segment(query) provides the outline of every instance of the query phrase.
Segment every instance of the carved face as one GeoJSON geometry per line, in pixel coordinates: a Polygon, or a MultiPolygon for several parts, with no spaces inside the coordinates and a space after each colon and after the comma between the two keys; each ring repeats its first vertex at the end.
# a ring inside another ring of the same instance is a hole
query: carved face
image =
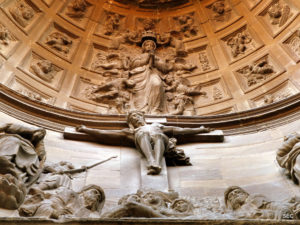
{"type": "Polygon", "coordinates": [[[269,8],[268,13],[270,17],[275,18],[280,18],[282,14],[282,10],[280,4],[277,3],[273,5],[269,8]]]}
{"type": "Polygon", "coordinates": [[[161,205],[161,204],[163,201],[163,199],[158,195],[151,192],[146,193],[143,197],[144,203],[148,205],[161,205]]]}
{"type": "Polygon", "coordinates": [[[52,71],[52,64],[51,62],[47,60],[43,60],[43,61],[38,62],[39,67],[41,68],[44,73],[48,73],[52,71]]]}
{"type": "Polygon", "coordinates": [[[100,203],[101,197],[101,195],[97,189],[93,188],[94,189],[89,189],[82,192],[82,195],[84,199],[84,204],[86,208],[92,211],[96,211],[100,203]]]}
{"type": "Polygon", "coordinates": [[[150,30],[154,28],[154,21],[152,19],[148,18],[147,18],[143,21],[144,29],[146,30],[150,30]]]}
{"type": "Polygon", "coordinates": [[[34,15],[34,12],[32,8],[22,3],[19,6],[19,8],[22,13],[22,17],[27,20],[31,19],[34,15]]]}
{"type": "Polygon", "coordinates": [[[228,196],[227,202],[231,205],[232,209],[235,210],[241,207],[245,202],[249,195],[248,193],[241,189],[235,189],[229,193],[228,196]]]}
{"type": "Polygon", "coordinates": [[[212,8],[213,11],[220,15],[224,14],[225,10],[225,6],[224,2],[220,1],[216,1],[218,2],[213,3],[212,8]]]}
{"type": "Polygon", "coordinates": [[[148,52],[153,51],[156,49],[156,45],[154,41],[150,40],[145,40],[143,43],[142,47],[144,52],[148,52]]]}
{"type": "Polygon", "coordinates": [[[172,205],[172,209],[173,209],[178,212],[183,213],[187,212],[191,210],[191,205],[187,200],[183,199],[178,199],[180,200],[176,200],[172,205]]]}
{"type": "Polygon", "coordinates": [[[139,113],[131,113],[128,119],[129,123],[135,128],[139,127],[144,125],[145,123],[144,115],[139,113]]]}
{"type": "Polygon", "coordinates": [[[166,75],[165,82],[165,83],[169,85],[172,84],[173,80],[174,82],[174,77],[172,75],[168,75],[167,77],[166,75]]]}

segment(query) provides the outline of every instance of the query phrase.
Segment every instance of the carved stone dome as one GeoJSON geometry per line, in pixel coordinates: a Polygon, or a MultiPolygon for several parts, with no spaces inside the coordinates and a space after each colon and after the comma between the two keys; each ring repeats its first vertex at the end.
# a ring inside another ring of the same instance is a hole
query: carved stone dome
{"type": "Polygon", "coordinates": [[[44,0],[6,0],[1,2],[1,40],[0,45],[1,59],[0,82],[5,93],[21,102],[31,105],[39,105],[46,110],[50,107],[63,110],[63,114],[80,112],[107,115],[123,115],[133,109],[143,110],[148,114],[164,116],[194,116],[234,115],[237,119],[242,111],[245,115],[254,115],[260,112],[269,112],[296,101],[299,91],[300,78],[298,72],[300,37],[298,29],[300,4],[295,0],[281,0],[277,1],[259,0],[157,0],[153,1],[143,0],[128,1],[124,0],[97,1],[93,0],[70,0],[66,1],[44,0]],[[153,68],[149,69],[151,80],[142,88],[150,90],[137,94],[137,89],[143,83],[132,78],[140,68],[133,63],[146,51],[142,49],[143,36],[151,34],[156,43],[153,68]],[[158,87],[151,86],[154,79],[159,79],[158,87]],[[162,66],[157,66],[158,61],[162,66]]]}

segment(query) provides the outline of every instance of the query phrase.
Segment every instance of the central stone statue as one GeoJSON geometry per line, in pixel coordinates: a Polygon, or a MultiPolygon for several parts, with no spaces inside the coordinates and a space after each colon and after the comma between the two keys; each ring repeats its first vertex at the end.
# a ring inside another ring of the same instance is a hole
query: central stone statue
{"type": "Polygon", "coordinates": [[[159,72],[166,73],[170,71],[172,67],[172,65],[158,58],[155,54],[156,44],[154,40],[146,39],[142,45],[143,53],[137,57],[132,60],[131,65],[131,69],[129,72],[130,79],[135,83],[135,85],[132,90],[134,94],[133,97],[133,108],[143,111],[148,114],[160,114],[165,111],[165,107],[164,102],[165,98],[164,94],[165,92],[164,88],[164,84],[161,77],[160,78],[159,72]]]}
{"type": "Polygon", "coordinates": [[[213,130],[203,126],[196,128],[183,128],[172,126],[165,126],[161,124],[157,123],[147,124],[144,117],[144,113],[139,111],[131,111],[127,117],[127,121],[129,128],[121,130],[104,130],[94,129],[88,128],[83,125],[78,126],[76,129],[79,132],[83,132],[90,135],[96,137],[99,142],[104,142],[110,139],[110,142],[118,143],[127,142],[127,143],[134,142],[136,147],[145,157],[148,163],[147,169],[149,175],[155,175],[161,173],[161,163],[164,153],[169,147],[169,136],[190,135],[201,133],[207,133],[213,130]]]}

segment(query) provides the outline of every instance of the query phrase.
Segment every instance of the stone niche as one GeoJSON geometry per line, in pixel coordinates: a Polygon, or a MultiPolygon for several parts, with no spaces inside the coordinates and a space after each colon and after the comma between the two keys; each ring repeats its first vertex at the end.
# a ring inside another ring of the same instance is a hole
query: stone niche
{"type": "Polygon", "coordinates": [[[13,74],[8,82],[8,86],[15,91],[28,98],[34,101],[47,104],[52,105],[55,103],[55,97],[51,96],[52,95],[47,94],[45,90],[43,90],[43,87],[39,85],[39,89],[37,89],[31,82],[31,84],[23,80],[17,76],[18,75],[13,74]]]}
{"type": "Polygon", "coordinates": [[[65,75],[66,71],[65,71],[61,68],[53,63],[49,60],[32,51],[29,51],[25,56],[22,61],[18,67],[19,69],[33,78],[37,80],[45,85],[50,87],[54,89],[55,91],[59,91],[63,82],[65,75]]]}
{"type": "Polygon", "coordinates": [[[1,37],[0,38],[0,53],[4,58],[8,59],[14,52],[20,43],[18,39],[2,24],[0,24],[1,37]]]}
{"type": "Polygon", "coordinates": [[[123,32],[125,32],[127,24],[127,15],[125,15],[115,12],[111,11],[103,10],[94,34],[97,35],[107,38],[111,38],[122,35],[123,32]]]}
{"type": "Polygon", "coordinates": [[[243,25],[243,26],[227,35],[221,39],[221,44],[224,50],[229,61],[229,63],[232,63],[237,61],[243,58],[257,50],[262,47],[263,47],[263,43],[262,42],[255,32],[246,25],[243,25]]]}
{"type": "Polygon", "coordinates": [[[215,0],[205,6],[206,12],[213,26],[214,31],[217,32],[225,28],[241,18],[241,17],[237,11],[233,8],[230,1],[228,0],[215,0]]]}
{"type": "Polygon", "coordinates": [[[264,55],[259,57],[256,60],[246,64],[238,69],[234,71],[234,73],[244,93],[249,93],[247,92],[251,91],[268,82],[281,74],[285,71],[283,67],[273,55],[269,53],[267,53],[264,55]]]}
{"type": "Polygon", "coordinates": [[[80,42],[80,38],[76,35],[62,27],[56,23],[51,23],[46,29],[43,33],[38,42],[38,44],[45,48],[54,54],[69,62],[71,62],[74,57],[77,50],[80,42]]]}
{"type": "Polygon", "coordinates": [[[288,0],[274,0],[276,1],[271,1],[269,5],[267,6],[257,15],[258,19],[263,25],[270,35],[274,38],[280,33],[297,17],[299,13],[299,9],[290,1],[288,0]]]}
{"type": "Polygon", "coordinates": [[[298,89],[292,81],[288,80],[286,80],[279,85],[270,90],[269,91],[250,100],[250,105],[254,108],[268,105],[283,100],[296,94],[300,92],[299,91],[298,89]]]}
{"type": "Polygon", "coordinates": [[[65,3],[60,10],[58,14],[60,16],[67,21],[83,30],[85,30],[85,29],[90,18],[93,12],[94,7],[93,4],[88,1],[84,0],[70,0],[65,2],[65,3]]]}
{"type": "Polygon", "coordinates": [[[28,0],[13,0],[15,1],[6,0],[1,3],[0,7],[16,26],[20,28],[24,33],[28,35],[29,33],[34,27],[43,14],[41,11],[32,1],[28,0]]]}

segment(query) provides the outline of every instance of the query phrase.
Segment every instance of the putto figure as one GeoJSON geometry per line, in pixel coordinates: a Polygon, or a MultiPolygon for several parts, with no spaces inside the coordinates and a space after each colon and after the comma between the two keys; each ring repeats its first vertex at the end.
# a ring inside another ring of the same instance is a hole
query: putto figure
{"type": "Polygon", "coordinates": [[[148,163],[147,169],[149,175],[155,175],[161,173],[161,163],[163,156],[169,145],[169,136],[192,135],[202,133],[207,133],[213,130],[209,128],[206,128],[202,126],[198,128],[183,128],[172,126],[165,126],[161,124],[157,123],[147,124],[144,117],[144,113],[137,111],[133,111],[129,113],[127,118],[128,128],[121,130],[104,130],[94,129],[88,128],[83,125],[77,127],[77,131],[86,133],[92,136],[96,137],[99,142],[102,142],[109,139],[113,142],[118,143],[128,142],[135,143],[136,148],[144,155],[148,163]]]}

